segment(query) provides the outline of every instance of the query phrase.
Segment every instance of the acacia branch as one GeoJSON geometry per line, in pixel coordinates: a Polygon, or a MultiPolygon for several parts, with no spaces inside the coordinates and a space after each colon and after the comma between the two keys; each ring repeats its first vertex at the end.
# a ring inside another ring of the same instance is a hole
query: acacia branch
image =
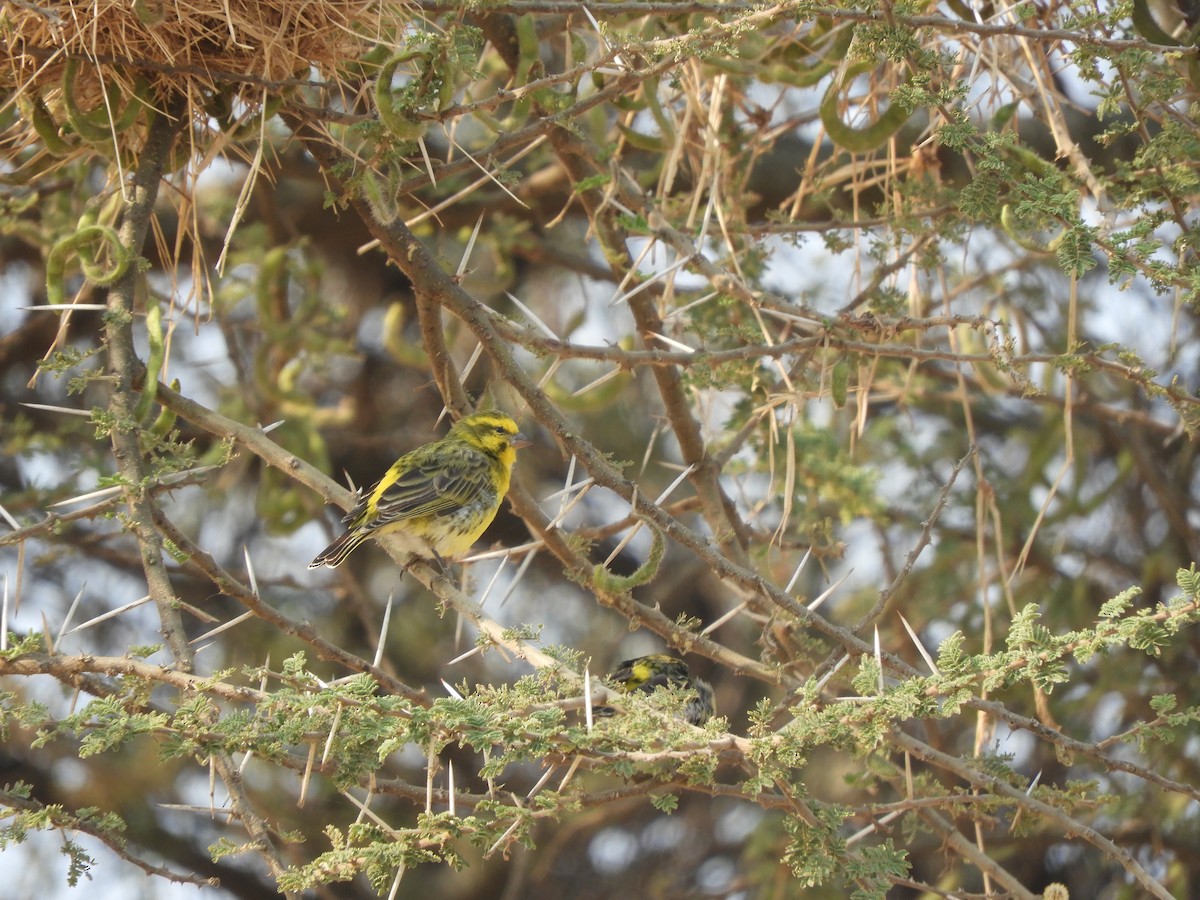
{"type": "Polygon", "coordinates": [[[1131,855],[1095,829],[1068,815],[1058,808],[1014,787],[1001,777],[982,771],[969,762],[942,752],[912,737],[903,731],[896,730],[885,739],[895,747],[940,768],[953,773],[974,787],[1008,798],[1021,808],[1055,823],[1067,834],[1075,834],[1092,844],[1106,856],[1120,863],[1133,878],[1152,895],[1162,900],[1171,900],[1172,895],[1131,855]]]}
{"type": "MultiPolygon", "coordinates": [[[[137,541],[149,591],[157,609],[164,636],[176,666],[185,671],[192,668],[192,651],[188,644],[177,600],[166,571],[160,543],[153,521],[155,504],[147,489],[147,469],[140,444],[140,428],[135,413],[139,397],[135,387],[142,365],[136,354],[133,341],[134,297],[139,267],[132,265],[109,287],[104,337],[114,386],[108,409],[113,421],[110,433],[117,473],[121,476],[129,526],[137,541]]],[[[129,189],[129,200],[117,234],[125,252],[137,259],[148,233],[159,188],[175,140],[185,123],[186,102],[180,97],[167,102],[165,110],[154,118],[129,189]]]]}
{"type": "Polygon", "coordinates": [[[189,563],[197,567],[219,590],[280,631],[305,642],[323,659],[339,663],[351,671],[367,674],[376,680],[384,690],[407,699],[419,705],[428,706],[429,700],[424,692],[415,690],[384,670],[333,644],[321,636],[316,627],[307,622],[297,622],[282,614],[222,567],[163,514],[159,513],[155,520],[162,532],[188,556],[189,563]]]}
{"type": "MultiPolygon", "coordinates": [[[[131,265],[110,287],[106,312],[105,338],[114,385],[109,410],[112,417],[111,437],[117,470],[122,479],[129,525],[137,540],[149,592],[158,611],[162,631],[177,669],[191,671],[194,656],[183,625],[179,603],[167,573],[155,520],[159,510],[148,489],[148,471],[141,447],[141,430],[136,411],[139,398],[135,386],[144,371],[133,344],[134,298],[138,267],[131,265]]],[[[130,255],[137,259],[148,235],[158,190],[178,134],[190,120],[186,98],[179,96],[171,98],[153,119],[129,189],[129,198],[118,233],[120,243],[130,255]]],[[[237,769],[225,754],[214,754],[213,762],[246,829],[259,848],[273,875],[277,878],[287,869],[274,845],[269,829],[248,803],[237,769]]]]}
{"type": "Polygon", "coordinates": [[[917,814],[938,835],[949,848],[984,874],[993,878],[1013,896],[1022,900],[1037,900],[1038,895],[1028,889],[1006,869],[981,850],[967,838],[947,819],[935,810],[926,808],[918,808],[917,814]]]}
{"type": "Polygon", "coordinates": [[[43,815],[52,826],[61,830],[86,834],[99,841],[119,858],[135,866],[149,875],[162,878],[166,881],[200,887],[220,887],[220,879],[176,872],[166,867],[155,865],[130,852],[124,840],[114,835],[113,831],[95,826],[89,817],[84,817],[66,810],[57,804],[47,806],[37,801],[22,797],[12,791],[0,790],[0,806],[29,813],[43,815]]]}
{"type": "MultiPolygon", "coordinates": [[[[92,687],[80,681],[81,675],[98,674],[114,677],[131,677],[172,687],[183,693],[197,692],[212,695],[231,702],[261,703],[269,696],[252,688],[233,685],[127,657],[111,657],[84,655],[66,655],[42,653],[27,653],[15,658],[0,658],[0,675],[49,675],[65,684],[93,692],[92,687]]],[[[111,695],[113,688],[107,684],[107,695],[111,695]]]]}

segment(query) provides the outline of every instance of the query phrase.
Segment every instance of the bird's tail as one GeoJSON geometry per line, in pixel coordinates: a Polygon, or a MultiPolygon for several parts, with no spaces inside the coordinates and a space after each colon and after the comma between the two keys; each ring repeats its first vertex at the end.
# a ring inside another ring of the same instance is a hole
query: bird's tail
{"type": "Polygon", "coordinates": [[[310,569],[325,566],[336,568],[367,537],[366,533],[350,529],[339,537],[308,564],[310,569]]]}

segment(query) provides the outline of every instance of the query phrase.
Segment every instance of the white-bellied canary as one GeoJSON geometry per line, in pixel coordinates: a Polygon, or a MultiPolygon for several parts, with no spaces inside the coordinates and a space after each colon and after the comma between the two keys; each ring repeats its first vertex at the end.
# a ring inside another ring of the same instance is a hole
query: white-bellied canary
{"type": "Polygon", "coordinates": [[[453,425],[445,438],[422,446],[400,457],[343,519],[347,530],[313,560],[309,567],[338,566],[358,545],[372,535],[390,535],[402,538],[412,557],[443,559],[464,555],[492,522],[507,491],[517,449],[531,444],[509,415],[491,409],[469,415],[453,425]]]}
{"type": "MultiPolygon", "coordinates": [[[[694,695],[688,699],[683,715],[685,721],[698,726],[703,725],[715,712],[713,687],[707,682],[691,675],[688,666],[682,659],[666,654],[652,654],[623,661],[609,676],[609,680],[628,693],[639,691],[649,693],[661,688],[673,687],[686,689],[694,695]]],[[[611,715],[613,711],[607,707],[600,707],[593,710],[596,715],[611,715]]]]}

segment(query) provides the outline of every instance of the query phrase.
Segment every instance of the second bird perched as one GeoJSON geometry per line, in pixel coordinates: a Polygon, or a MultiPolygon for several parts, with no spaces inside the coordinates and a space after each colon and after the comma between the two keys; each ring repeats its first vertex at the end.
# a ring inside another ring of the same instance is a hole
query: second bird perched
{"type": "MultiPolygon", "coordinates": [[[[666,654],[652,654],[624,661],[609,675],[609,679],[618,684],[627,693],[638,691],[649,693],[661,688],[675,687],[688,689],[692,694],[684,709],[684,719],[691,724],[701,727],[715,712],[713,688],[709,683],[697,677],[691,676],[688,666],[682,659],[666,654]]],[[[593,711],[599,715],[611,715],[611,708],[601,707],[593,711]]]]}
{"type": "Polygon", "coordinates": [[[531,444],[511,417],[494,409],[471,414],[453,425],[445,438],[424,445],[400,457],[343,519],[347,530],[313,560],[309,567],[338,566],[358,545],[371,536],[390,535],[400,537],[413,558],[452,558],[467,552],[493,520],[508,489],[517,449],[531,444]]]}

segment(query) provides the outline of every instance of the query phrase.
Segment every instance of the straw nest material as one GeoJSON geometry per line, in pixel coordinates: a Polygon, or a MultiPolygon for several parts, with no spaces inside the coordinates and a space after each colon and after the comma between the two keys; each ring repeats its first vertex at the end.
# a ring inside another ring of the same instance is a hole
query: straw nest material
{"type": "Polygon", "coordinates": [[[194,115],[205,109],[212,116],[214,97],[228,110],[235,100],[255,104],[318,73],[332,73],[376,43],[403,33],[407,9],[404,4],[362,0],[93,0],[86,2],[38,2],[9,2],[0,16],[0,33],[6,64],[0,64],[0,88],[16,100],[28,129],[24,143],[42,142],[57,156],[83,143],[117,142],[121,149],[135,149],[140,128],[130,128],[144,109],[169,97],[185,97],[194,115]]]}

